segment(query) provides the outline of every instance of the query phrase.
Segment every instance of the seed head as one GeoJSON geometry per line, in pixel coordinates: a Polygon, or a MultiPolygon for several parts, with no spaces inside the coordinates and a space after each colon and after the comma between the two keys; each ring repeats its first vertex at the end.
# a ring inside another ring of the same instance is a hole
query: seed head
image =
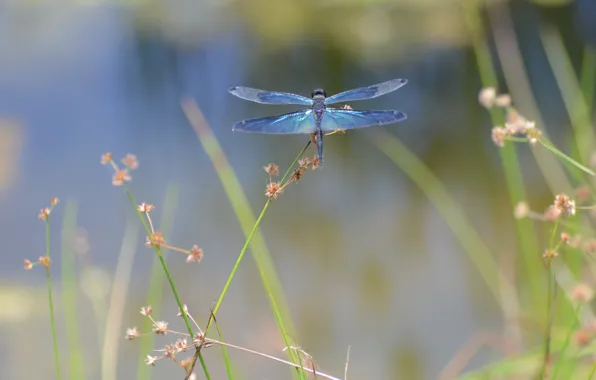
{"type": "Polygon", "coordinates": [[[549,260],[558,256],[558,254],[556,251],[552,250],[545,250],[543,257],[548,260],[549,260]]]}
{"type": "Polygon", "coordinates": [[[134,170],[138,167],[138,163],[137,159],[135,155],[129,153],[121,160],[122,164],[129,168],[130,170],[134,170]]]}
{"type": "Polygon", "coordinates": [[[320,161],[318,156],[314,156],[310,161],[311,166],[311,170],[313,170],[319,167],[320,165],[320,161]]]}
{"type": "Polygon", "coordinates": [[[190,250],[189,254],[186,260],[188,262],[200,262],[202,259],[204,255],[203,250],[196,245],[193,245],[190,250]]]}
{"type": "Polygon", "coordinates": [[[304,174],[303,169],[297,168],[295,169],[294,169],[292,174],[291,176],[291,180],[295,181],[297,184],[304,174]]]}
{"type": "Polygon", "coordinates": [[[154,246],[159,247],[165,244],[165,238],[164,238],[162,233],[160,232],[155,232],[155,233],[151,235],[151,237],[147,236],[145,245],[148,247],[154,246]]]}
{"type": "Polygon", "coordinates": [[[268,165],[263,167],[263,168],[269,175],[274,176],[278,176],[279,174],[279,169],[277,165],[273,163],[269,163],[268,165]]]}
{"type": "Polygon", "coordinates": [[[136,327],[132,327],[134,328],[128,328],[126,331],[125,339],[130,340],[132,340],[139,337],[140,335],[140,333],[136,327]]]}
{"type": "Polygon", "coordinates": [[[574,215],[576,210],[575,201],[571,199],[565,194],[558,194],[555,198],[553,205],[556,208],[560,210],[563,214],[567,216],[574,215]]]}
{"type": "Polygon", "coordinates": [[[345,103],[342,107],[342,109],[347,110],[353,110],[353,109],[350,105],[346,104],[345,103]]]}
{"type": "Polygon", "coordinates": [[[152,313],[152,308],[149,304],[148,306],[143,306],[141,309],[140,313],[145,316],[150,316],[152,313]]]}
{"type": "MultiPolygon", "coordinates": [[[[185,314],[188,315],[189,315],[188,310],[188,308],[186,304],[183,304],[183,309],[185,314]]],[[[180,310],[181,309],[178,309],[177,316],[180,317],[182,316],[182,314],[180,310]]]]}
{"type": "Polygon", "coordinates": [[[150,204],[145,204],[147,203],[143,202],[137,207],[137,211],[141,213],[148,213],[154,209],[154,205],[150,204]]]}
{"type": "Polygon", "coordinates": [[[494,100],[494,106],[501,108],[511,107],[512,100],[511,96],[508,94],[502,94],[497,96],[494,100]]]}
{"type": "Polygon", "coordinates": [[[530,210],[529,205],[525,202],[521,201],[516,204],[514,211],[514,217],[517,219],[523,219],[529,216],[530,212],[530,210]]]}
{"type": "Polygon", "coordinates": [[[587,346],[591,341],[593,339],[593,335],[592,331],[588,328],[584,328],[576,331],[573,336],[574,343],[578,346],[581,347],[587,346]]]}
{"type": "Polygon", "coordinates": [[[48,208],[43,208],[42,210],[41,208],[39,215],[38,214],[38,219],[43,220],[47,220],[48,216],[49,217],[51,210],[48,208]]]}
{"type": "Polygon", "coordinates": [[[164,351],[164,356],[167,358],[174,360],[176,360],[176,356],[175,355],[176,349],[174,345],[172,344],[170,345],[166,345],[164,351]]]}
{"type": "Polygon", "coordinates": [[[104,153],[101,157],[100,163],[104,165],[107,164],[111,162],[113,158],[111,153],[107,152],[108,153],[104,153]]]}
{"type": "Polygon", "coordinates": [[[158,321],[154,322],[153,330],[152,330],[154,333],[162,335],[166,335],[168,327],[168,322],[164,321],[158,321]]]}
{"type": "Polygon", "coordinates": [[[49,268],[51,264],[51,260],[49,256],[43,256],[39,257],[39,263],[47,268],[49,268]]]}
{"type": "Polygon", "coordinates": [[[560,218],[562,214],[562,211],[558,208],[552,205],[548,207],[544,213],[544,219],[547,221],[554,221],[560,218]]]}
{"type": "Polygon", "coordinates": [[[504,128],[500,127],[494,127],[491,132],[491,137],[494,144],[499,147],[503,147],[504,145],[505,139],[508,135],[507,132],[504,128]]]}
{"type": "Polygon", "coordinates": [[[59,202],[59,198],[55,197],[54,197],[50,199],[50,202],[51,206],[56,206],[59,202]]]}
{"type": "Polygon", "coordinates": [[[569,244],[571,240],[571,236],[566,232],[562,232],[560,238],[562,243],[567,244],[569,244]]]}
{"type": "Polygon", "coordinates": [[[186,350],[188,347],[186,338],[180,338],[182,339],[178,339],[175,343],[175,347],[177,352],[181,352],[186,351],[186,350]]]}
{"type": "Polygon", "coordinates": [[[33,265],[31,261],[27,259],[25,259],[24,262],[24,269],[27,270],[31,270],[33,267],[33,265]]]}
{"type": "Polygon", "coordinates": [[[158,359],[158,357],[149,355],[147,355],[144,361],[146,365],[150,365],[155,366],[155,363],[158,359]]]}
{"type": "Polygon", "coordinates": [[[131,181],[131,178],[129,173],[127,169],[123,170],[118,170],[114,173],[112,183],[115,186],[120,186],[127,182],[131,181]]]}
{"type": "Polygon", "coordinates": [[[525,132],[528,138],[528,142],[532,145],[536,144],[542,135],[542,131],[538,128],[534,128],[533,124],[532,123],[532,127],[526,127],[526,131],[525,132]]]}
{"type": "Polygon", "coordinates": [[[487,87],[482,89],[479,93],[478,98],[479,103],[485,108],[487,109],[491,109],[495,104],[496,96],[497,95],[496,90],[494,87],[487,87]]]}
{"type": "Polygon", "coordinates": [[[266,191],[265,195],[271,199],[277,199],[278,196],[282,193],[283,193],[283,190],[279,182],[270,182],[266,187],[266,191]]]}
{"type": "Polygon", "coordinates": [[[579,303],[587,303],[592,299],[594,294],[592,289],[588,286],[585,284],[578,284],[572,289],[571,296],[572,300],[579,303]]]}

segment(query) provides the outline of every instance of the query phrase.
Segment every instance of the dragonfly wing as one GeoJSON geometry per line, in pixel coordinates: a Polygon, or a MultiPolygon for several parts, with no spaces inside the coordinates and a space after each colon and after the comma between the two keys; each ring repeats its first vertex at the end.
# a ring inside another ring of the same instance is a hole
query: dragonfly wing
{"type": "Polygon", "coordinates": [[[280,92],[272,92],[246,87],[236,86],[229,89],[230,93],[240,98],[251,101],[263,104],[297,104],[310,106],[314,101],[310,98],[304,97],[296,94],[280,92]]]}
{"type": "Polygon", "coordinates": [[[406,79],[393,79],[385,82],[365,87],[350,90],[336,94],[325,99],[325,104],[330,104],[362,100],[375,98],[396,90],[408,83],[406,79]]]}
{"type": "Polygon", "coordinates": [[[312,110],[303,110],[282,115],[244,120],[234,124],[233,131],[238,132],[272,134],[305,134],[314,132],[316,129],[314,118],[312,114],[312,110]]]}
{"type": "Polygon", "coordinates": [[[407,117],[405,113],[399,111],[389,110],[382,110],[378,111],[374,110],[358,111],[354,110],[334,109],[327,109],[324,115],[321,125],[321,129],[325,132],[331,132],[340,129],[355,129],[376,126],[380,126],[395,123],[406,119],[407,117]]]}

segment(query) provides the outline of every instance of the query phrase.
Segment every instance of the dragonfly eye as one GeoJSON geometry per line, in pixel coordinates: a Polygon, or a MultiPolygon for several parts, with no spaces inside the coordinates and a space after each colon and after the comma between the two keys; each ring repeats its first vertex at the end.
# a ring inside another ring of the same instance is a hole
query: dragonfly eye
{"type": "Polygon", "coordinates": [[[326,92],[322,89],[316,89],[312,92],[311,97],[320,96],[326,97],[326,92]]]}

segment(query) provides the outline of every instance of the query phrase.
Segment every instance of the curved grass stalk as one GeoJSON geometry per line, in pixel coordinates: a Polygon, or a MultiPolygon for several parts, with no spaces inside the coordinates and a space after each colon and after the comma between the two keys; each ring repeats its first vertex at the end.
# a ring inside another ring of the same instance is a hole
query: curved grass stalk
{"type": "MultiPolygon", "coordinates": [[[[289,309],[284,299],[283,291],[272,260],[264,239],[258,227],[271,202],[267,201],[259,217],[255,219],[253,211],[233,169],[227,160],[223,151],[193,99],[187,98],[182,100],[181,105],[189,122],[195,131],[205,151],[211,160],[243,231],[247,238],[220,296],[214,308],[213,313],[217,312],[248,247],[250,247],[279,329],[286,347],[295,346],[289,339],[293,335],[295,330],[289,309]]],[[[295,354],[292,350],[287,350],[291,360],[302,367],[300,356],[295,354]]],[[[290,167],[284,178],[288,175],[290,169],[304,153],[310,142],[309,142],[290,167]]],[[[302,379],[306,379],[306,374],[299,370],[299,375],[302,379]]]]}

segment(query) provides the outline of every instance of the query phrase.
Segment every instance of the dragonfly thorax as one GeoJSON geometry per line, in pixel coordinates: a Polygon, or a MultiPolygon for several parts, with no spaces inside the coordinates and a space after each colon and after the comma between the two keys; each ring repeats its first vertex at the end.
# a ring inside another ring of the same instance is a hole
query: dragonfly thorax
{"type": "Polygon", "coordinates": [[[326,97],[326,93],[323,89],[317,88],[319,89],[314,89],[311,95],[311,96],[314,100],[315,97],[321,97],[325,98],[326,97]]]}

